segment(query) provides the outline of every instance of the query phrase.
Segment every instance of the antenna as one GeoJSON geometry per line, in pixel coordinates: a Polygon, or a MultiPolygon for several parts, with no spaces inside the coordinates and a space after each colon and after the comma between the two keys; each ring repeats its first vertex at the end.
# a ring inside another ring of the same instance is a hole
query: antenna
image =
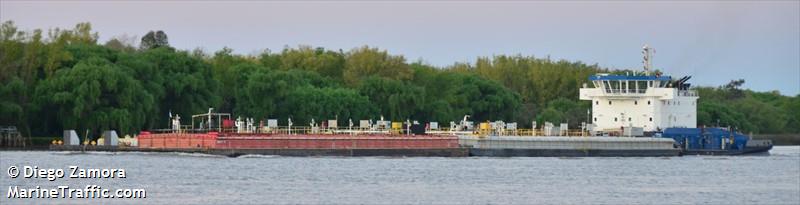
{"type": "Polygon", "coordinates": [[[652,60],[653,54],[655,51],[655,49],[650,47],[646,44],[643,46],[643,50],[642,52],[643,56],[643,60],[644,68],[645,75],[649,75],[650,71],[652,68],[652,60]]]}

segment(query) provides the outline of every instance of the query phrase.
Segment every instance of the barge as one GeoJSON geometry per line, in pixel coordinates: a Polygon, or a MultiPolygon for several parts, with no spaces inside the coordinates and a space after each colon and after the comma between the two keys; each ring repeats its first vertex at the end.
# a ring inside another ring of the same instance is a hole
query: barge
{"type": "Polygon", "coordinates": [[[658,138],[639,138],[617,137],[560,137],[556,136],[542,137],[507,136],[493,136],[484,138],[471,136],[461,136],[459,141],[463,146],[468,147],[470,156],[511,157],[631,157],[651,157],[674,156],[680,155],[680,149],[674,148],[672,139],[658,138]]]}
{"type": "Polygon", "coordinates": [[[182,125],[178,115],[172,117],[172,128],[163,130],[143,131],[130,143],[123,146],[113,146],[121,144],[114,131],[106,131],[97,143],[85,141],[81,146],[75,130],[64,131],[64,140],[51,146],[51,150],[80,151],[131,151],[154,152],[182,152],[201,153],[231,156],[237,156],[250,154],[292,156],[412,156],[465,157],[469,155],[467,149],[460,146],[456,135],[442,134],[428,134],[419,131],[419,124],[414,125],[408,124],[404,130],[401,123],[393,123],[381,120],[376,123],[364,122],[357,128],[353,128],[352,124],[346,129],[338,129],[336,120],[330,120],[320,124],[313,122],[307,127],[293,127],[290,118],[286,127],[279,127],[276,119],[270,119],[257,125],[253,119],[242,119],[232,120],[229,113],[214,113],[212,108],[208,113],[193,115],[191,125],[182,125]],[[412,134],[411,127],[416,131],[412,134]]]}

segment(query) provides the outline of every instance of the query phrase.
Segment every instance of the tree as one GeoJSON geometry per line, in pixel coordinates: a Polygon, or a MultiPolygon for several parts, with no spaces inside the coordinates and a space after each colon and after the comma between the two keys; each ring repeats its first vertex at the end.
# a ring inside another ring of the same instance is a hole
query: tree
{"type": "Polygon", "coordinates": [[[559,111],[554,108],[550,107],[549,107],[545,109],[537,116],[536,120],[538,125],[539,124],[544,125],[545,122],[550,122],[556,124],[558,124],[565,121],[563,114],[563,112],[559,111]]]}
{"type": "Polygon", "coordinates": [[[71,69],[59,70],[52,79],[44,82],[36,89],[39,104],[47,104],[60,123],[60,129],[91,129],[95,134],[103,130],[112,129],[118,130],[122,133],[135,133],[145,124],[146,116],[155,104],[154,97],[144,90],[139,82],[133,78],[130,73],[101,58],[93,57],[80,62],[71,69]]]}
{"type": "Polygon", "coordinates": [[[119,51],[128,52],[132,52],[136,50],[134,46],[136,37],[124,35],[120,35],[122,36],[117,36],[111,39],[104,44],[105,47],[119,51]]]}
{"type": "Polygon", "coordinates": [[[756,132],[758,131],[751,121],[748,120],[743,113],[738,112],[730,105],[721,104],[717,101],[703,100],[702,99],[698,101],[698,124],[705,126],[717,126],[737,128],[743,131],[750,132],[748,131],[756,132]]]}
{"type": "Polygon", "coordinates": [[[371,103],[378,106],[380,113],[391,120],[398,121],[402,121],[413,118],[418,111],[424,108],[424,89],[401,81],[376,77],[371,77],[364,80],[358,89],[361,94],[368,97],[371,103]]]}
{"type": "Polygon", "coordinates": [[[297,49],[285,49],[281,55],[281,68],[285,70],[292,69],[298,69],[312,71],[316,72],[322,75],[337,79],[341,79],[345,65],[345,61],[344,54],[331,51],[327,51],[323,48],[319,47],[313,50],[310,46],[301,46],[297,49]]]}
{"type": "Polygon", "coordinates": [[[346,54],[345,71],[344,69],[343,78],[348,85],[355,86],[364,78],[375,75],[381,77],[397,80],[410,80],[413,74],[411,69],[405,62],[405,57],[389,55],[385,50],[381,51],[376,48],[371,48],[364,46],[366,47],[357,48],[352,50],[346,54]]]}
{"type": "Polygon", "coordinates": [[[266,69],[257,62],[254,58],[250,58],[234,55],[232,49],[226,47],[215,53],[213,57],[206,61],[211,64],[214,78],[220,83],[220,92],[218,95],[221,97],[222,103],[218,109],[220,110],[231,111],[236,107],[236,101],[235,97],[241,88],[246,76],[251,74],[253,71],[266,69]]]}
{"type": "Polygon", "coordinates": [[[578,128],[582,122],[592,123],[587,121],[587,112],[591,107],[589,103],[584,101],[583,102],[579,102],[565,98],[559,98],[549,103],[545,109],[540,115],[542,116],[537,120],[539,124],[544,123],[544,121],[555,123],[569,123],[569,127],[578,128]]]}
{"type": "Polygon", "coordinates": [[[472,118],[476,121],[515,119],[517,114],[516,110],[520,107],[521,101],[519,94],[512,91],[493,81],[483,79],[473,75],[468,75],[463,78],[461,86],[460,85],[455,93],[458,104],[465,104],[470,108],[472,118]]]}
{"type": "Polygon", "coordinates": [[[161,47],[169,47],[168,38],[166,33],[160,30],[156,31],[150,31],[145,35],[142,37],[140,45],[140,49],[146,50],[161,47]]]}
{"type": "Polygon", "coordinates": [[[346,119],[351,119],[356,122],[360,119],[367,119],[375,116],[375,110],[370,103],[369,99],[365,96],[360,95],[357,91],[345,88],[337,88],[327,87],[321,88],[310,86],[301,86],[288,92],[285,97],[280,102],[281,107],[274,116],[283,119],[291,117],[294,122],[304,125],[314,119],[318,121],[326,119],[337,119],[344,123],[346,119]]]}
{"type": "Polygon", "coordinates": [[[18,123],[23,122],[25,112],[24,111],[24,104],[20,104],[18,98],[22,96],[26,93],[26,87],[24,83],[20,78],[15,77],[10,80],[10,82],[0,86],[0,113],[4,114],[0,118],[0,124],[5,125],[21,125],[18,123]]]}
{"type": "Polygon", "coordinates": [[[741,98],[744,96],[744,92],[739,88],[745,83],[745,79],[739,79],[737,80],[732,80],[727,84],[723,87],[728,93],[728,98],[731,99],[736,99],[741,98]]]}
{"type": "MultiPolygon", "coordinates": [[[[313,72],[300,70],[291,70],[287,71],[273,70],[258,70],[247,76],[243,83],[241,91],[236,93],[236,105],[234,111],[243,115],[259,118],[274,117],[286,117],[290,116],[305,117],[301,115],[292,115],[288,113],[293,111],[285,109],[285,106],[296,106],[285,104],[286,97],[297,89],[304,87],[313,87],[317,88],[334,87],[338,85],[330,79],[313,72]]],[[[314,102],[302,102],[301,105],[308,104],[314,102]]]]}
{"type": "Polygon", "coordinates": [[[166,125],[168,112],[188,116],[205,111],[210,107],[220,107],[221,98],[218,94],[219,82],[215,79],[211,66],[200,59],[194,58],[186,51],[175,51],[170,48],[161,47],[144,51],[139,59],[135,56],[124,63],[119,63],[135,70],[136,78],[144,82],[150,93],[154,94],[158,103],[156,113],[150,116],[159,123],[156,125],[166,125]]]}

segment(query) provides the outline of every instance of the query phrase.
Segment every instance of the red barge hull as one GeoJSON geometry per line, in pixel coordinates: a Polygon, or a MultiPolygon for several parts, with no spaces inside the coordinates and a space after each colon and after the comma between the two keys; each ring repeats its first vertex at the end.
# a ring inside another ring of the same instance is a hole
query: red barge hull
{"type": "Polygon", "coordinates": [[[420,135],[416,136],[381,134],[356,135],[342,134],[299,134],[295,135],[283,134],[253,134],[208,132],[210,133],[164,133],[152,134],[144,131],[138,137],[138,149],[145,151],[151,150],[172,151],[195,151],[232,156],[248,154],[282,155],[291,156],[426,156],[434,156],[457,157],[469,155],[465,149],[459,148],[458,137],[451,135],[420,135]]]}

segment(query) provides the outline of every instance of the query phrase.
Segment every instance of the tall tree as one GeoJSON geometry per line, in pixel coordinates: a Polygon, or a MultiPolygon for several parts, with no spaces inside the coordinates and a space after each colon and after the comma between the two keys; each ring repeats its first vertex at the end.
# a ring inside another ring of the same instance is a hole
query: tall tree
{"type": "Polygon", "coordinates": [[[156,31],[150,31],[145,35],[142,37],[140,45],[140,49],[151,49],[161,47],[169,47],[168,38],[166,33],[160,30],[156,31]]]}

